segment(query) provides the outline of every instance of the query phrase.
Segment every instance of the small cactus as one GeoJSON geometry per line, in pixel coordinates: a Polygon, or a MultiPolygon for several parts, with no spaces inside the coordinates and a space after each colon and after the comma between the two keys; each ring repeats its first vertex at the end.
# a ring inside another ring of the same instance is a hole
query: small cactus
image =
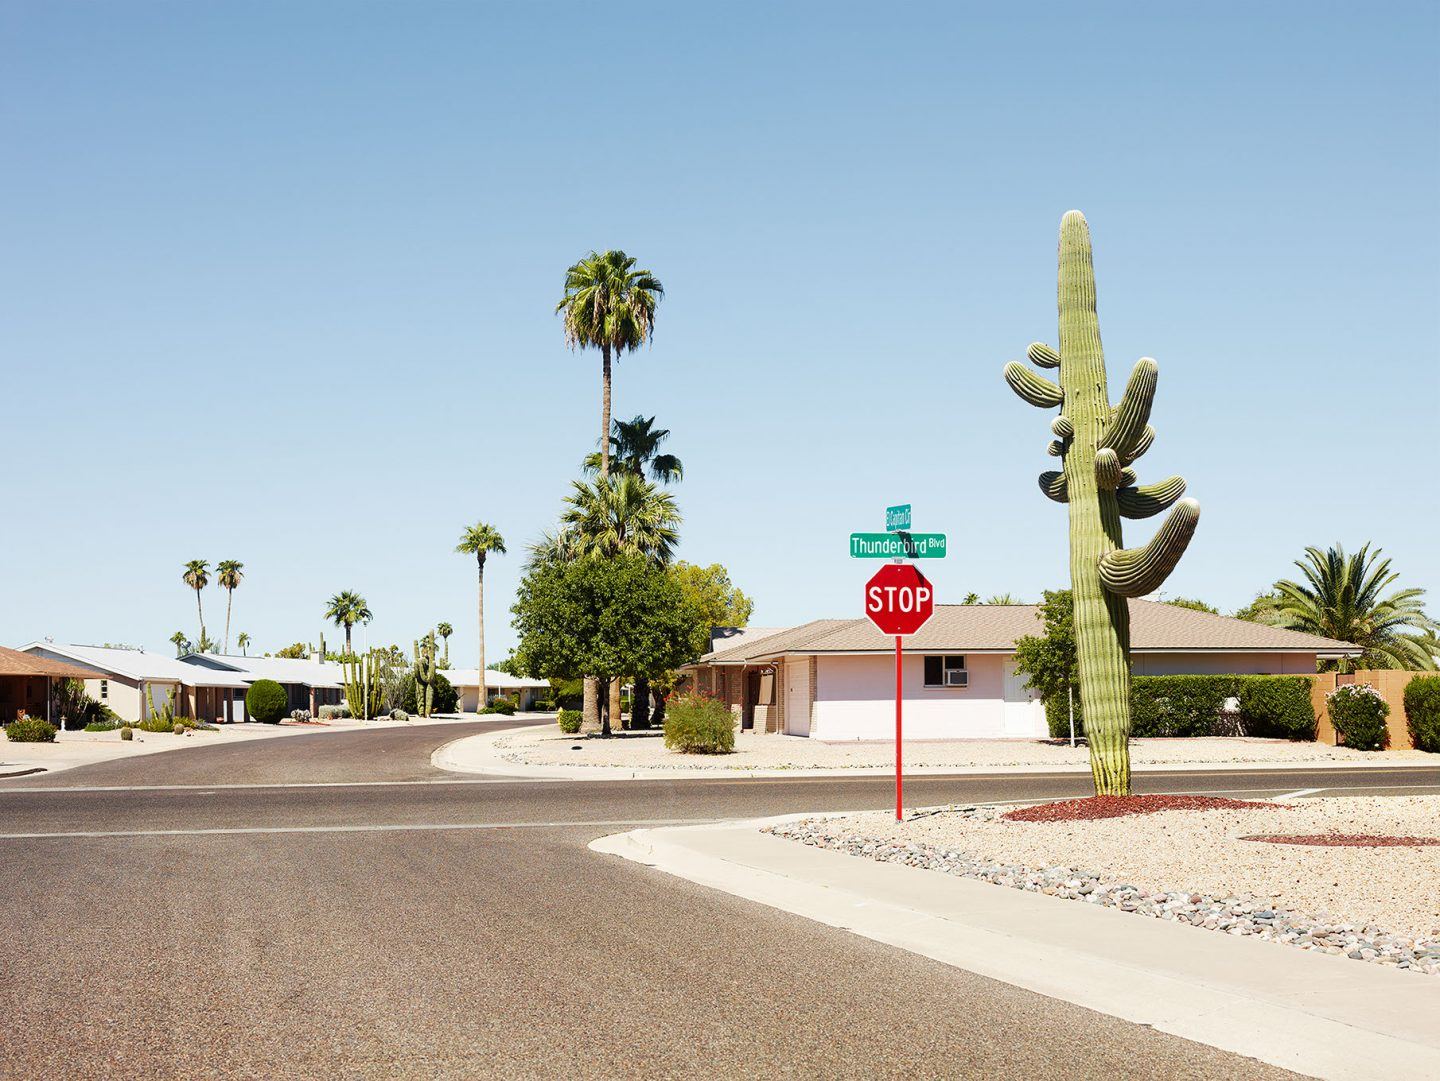
{"type": "Polygon", "coordinates": [[[1058,351],[1040,342],[1029,345],[1026,355],[1036,367],[1059,370],[1059,385],[1014,361],[1005,365],[1004,380],[1026,402],[1044,408],[1062,407],[1050,428],[1055,437],[1047,451],[1063,461],[1063,470],[1042,472],[1038,481],[1046,497],[1069,508],[1070,559],[1080,690],[1096,794],[1129,794],[1130,784],[1128,740],[1130,728],[1128,600],[1156,590],[1181,558],[1198,524],[1199,505],[1182,497],[1186,484],[1178,475],[1141,487],[1131,466],[1152,444],[1156,433],[1148,422],[1158,378],[1158,365],[1148,357],[1134,365],[1119,405],[1110,406],[1098,321],[1089,225],[1077,210],[1065,214],[1060,230],[1058,303],[1060,339],[1058,351]],[[1173,509],[1151,541],[1140,548],[1123,549],[1121,518],[1149,518],[1173,505],[1173,509]]]}

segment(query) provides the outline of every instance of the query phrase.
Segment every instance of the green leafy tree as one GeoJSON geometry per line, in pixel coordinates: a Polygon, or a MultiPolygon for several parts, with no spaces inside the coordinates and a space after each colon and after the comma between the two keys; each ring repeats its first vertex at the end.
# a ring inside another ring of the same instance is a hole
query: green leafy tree
{"type": "Polygon", "coordinates": [[[702,566],[682,561],[674,564],[673,571],[676,580],[687,599],[699,612],[707,627],[729,627],[742,628],[747,626],[753,610],[753,602],[746,594],[733,584],[725,567],[718,563],[702,566]]]}
{"type": "Polygon", "coordinates": [[[185,565],[182,578],[185,584],[195,592],[201,640],[206,639],[201,599],[201,591],[209,584],[209,565],[207,560],[190,560],[185,565]]]}
{"type": "Polygon", "coordinates": [[[244,579],[244,564],[235,560],[225,560],[218,563],[216,569],[217,575],[216,580],[218,585],[226,591],[227,595],[226,615],[223,645],[223,653],[228,654],[229,649],[231,613],[234,592],[244,579]]]}
{"type": "MultiPolygon", "coordinates": [[[[1073,595],[1070,590],[1044,591],[1038,614],[1043,622],[1043,634],[1023,637],[1016,641],[1014,659],[1017,670],[1028,676],[1027,685],[1039,693],[1045,706],[1052,735],[1068,729],[1068,715],[1073,689],[1078,686],[1078,663],[1074,621],[1073,595]]],[[[1081,718],[1078,695],[1074,701],[1078,732],[1081,718]]]]}
{"type": "Polygon", "coordinates": [[[444,651],[442,659],[442,667],[449,669],[448,640],[454,633],[453,628],[448,622],[440,622],[437,626],[436,631],[437,635],[442,639],[444,646],[444,651]]]}
{"type": "Polygon", "coordinates": [[[1251,602],[1233,613],[1234,618],[1270,626],[1283,626],[1285,619],[1281,612],[1284,599],[1277,590],[1259,592],[1251,602]]]}
{"type": "Polygon", "coordinates": [[[612,363],[627,351],[634,351],[652,337],[657,306],[664,293],[662,284],[649,270],[635,270],[635,259],[616,249],[602,253],[594,252],[572,265],[566,273],[564,294],[555,309],[562,317],[566,342],[572,348],[597,348],[602,353],[602,408],[600,438],[601,450],[600,477],[609,475],[612,389],[612,363]]]}
{"type": "Polygon", "coordinates": [[[303,642],[296,642],[275,652],[274,657],[284,659],[306,659],[311,652],[310,644],[303,642]]]}
{"type": "MultiPolygon", "coordinates": [[[[519,640],[516,661],[526,674],[535,678],[570,679],[588,675],[617,680],[627,674],[654,678],[700,655],[709,634],[700,612],[688,601],[671,571],[639,553],[536,566],[522,579],[512,611],[519,640]]],[[[601,734],[611,734],[611,716],[604,714],[601,734]]]]}
{"type": "Polygon", "coordinates": [[[1173,606],[1211,614],[1220,614],[1218,608],[1196,598],[1176,597],[1162,602],[1173,606]]]}
{"type": "Polygon", "coordinates": [[[366,622],[373,618],[365,598],[356,592],[347,590],[333,595],[328,602],[324,618],[331,620],[336,626],[343,627],[345,636],[345,654],[354,655],[351,647],[352,629],[357,622],[366,622]]]}
{"type": "Polygon", "coordinates": [[[477,563],[478,680],[480,685],[478,692],[477,706],[482,710],[486,704],[486,675],[484,612],[484,576],[487,556],[492,553],[505,554],[506,550],[504,539],[495,528],[483,522],[478,522],[465,528],[455,550],[459,554],[473,555],[477,563]]]}
{"type": "MultiPolygon", "coordinates": [[[[612,472],[625,472],[666,484],[683,479],[683,464],[679,458],[671,454],[660,454],[660,447],[672,433],[667,429],[654,428],[655,418],[636,415],[630,422],[615,420],[610,440],[611,468],[612,472]]],[[[592,474],[600,472],[601,454],[597,451],[590,454],[584,462],[585,469],[592,474]]]]}
{"type": "MultiPolygon", "coordinates": [[[[1424,589],[1414,587],[1385,592],[1400,578],[1378,548],[1372,552],[1368,543],[1349,556],[1339,544],[1323,551],[1315,547],[1307,547],[1304,559],[1295,561],[1305,581],[1280,580],[1274,584],[1282,599],[1278,610],[1287,628],[1352,643],[1364,650],[1358,662],[1361,668],[1436,670],[1433,641],[1440,626],[1425,614],[1423,606],[1424,589]]],[[[1340,661],[1341,671],[1350,671],[1353,661],[1340,661]]]]}

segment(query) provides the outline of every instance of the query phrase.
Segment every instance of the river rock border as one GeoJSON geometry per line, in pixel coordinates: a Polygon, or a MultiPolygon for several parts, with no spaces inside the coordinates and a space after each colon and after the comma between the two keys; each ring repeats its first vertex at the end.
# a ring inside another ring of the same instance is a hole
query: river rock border
{"type": "MultiPolygon", "coordinates": [[[[1440,937],[1416,938],[1325,914],[1314,916],[1295,911],[1267,907],[1265,903],[1246,896],[1219,897],[1188,891],[1156,891],[1108,879],[1100,873],[1060,865],[1038,868],[997,862],[930,845],[882,840],[849,832],[830,818],[811,818],[763,827],[762,832],[819,848],[945,873],[1084,903],[1104,905],[1124,911],[1233,935],[1254,937],[1295,947],[1440,976],[1440,937]]],[[[985,821],[997,820],[1007,807],[958,806],[942,809],[947,813],[985,821]]]]}

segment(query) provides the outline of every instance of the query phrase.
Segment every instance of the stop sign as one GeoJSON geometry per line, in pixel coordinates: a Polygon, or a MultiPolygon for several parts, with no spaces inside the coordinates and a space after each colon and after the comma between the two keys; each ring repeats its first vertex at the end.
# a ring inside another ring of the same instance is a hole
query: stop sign
{"type": "Polygon", "coordinates": [[[909,564],[886,564],[867,583],[865,589],[865,611],[867,616],[880,631],[890,636],[903,636],[915,634],[933,615],[934,604],[933,587],[917,568],[909,564]]]}

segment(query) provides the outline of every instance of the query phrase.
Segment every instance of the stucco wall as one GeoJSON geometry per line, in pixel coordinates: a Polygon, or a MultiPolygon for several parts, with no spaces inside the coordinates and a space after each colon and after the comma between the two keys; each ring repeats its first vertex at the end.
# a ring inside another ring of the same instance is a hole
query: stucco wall
{"type": "MultiPolygon", "coordinates": [[[[1004,658],[997,655],[967,655],[969,684],[965,689],[924,687],[923,655],[905,656],[903,668],[903,706],[905,739],[1001,738],[1007,736],[1003,682],[1004,658]]],[[[894,737],[894,656],[818,657],[812,737],[828,740],[886,739],[894,737]]],[[[1043,733],[1043,714],[1036,714],[1041,728],[1030,735],[1043,733]]]]}

